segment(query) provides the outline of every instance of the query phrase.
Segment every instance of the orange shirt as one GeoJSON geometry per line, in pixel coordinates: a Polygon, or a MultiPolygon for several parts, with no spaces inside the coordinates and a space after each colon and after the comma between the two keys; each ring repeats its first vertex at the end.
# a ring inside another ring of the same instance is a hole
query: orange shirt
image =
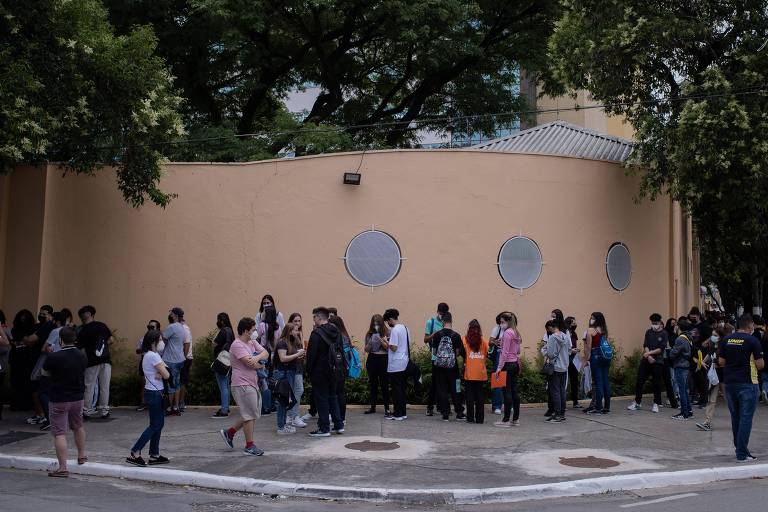
{"type": "Polygon", "coordinates": [[[483,336],[481,339],[481,344],[479,352],[472,352],[466,339],[466,337],[462,337],[466,356],[464,367],[464,379],[472,381],[487,381],[486,360],[489,347],[488,341],[483,336]]]}

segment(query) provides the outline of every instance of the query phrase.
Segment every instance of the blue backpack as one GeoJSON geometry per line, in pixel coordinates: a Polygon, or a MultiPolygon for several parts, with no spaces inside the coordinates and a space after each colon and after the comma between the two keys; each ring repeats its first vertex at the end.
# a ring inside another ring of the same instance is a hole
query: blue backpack
{"type": "Polygon", "coordinates": [[[604,334],[601,338],[599,347],[600,349],[600,355],[603,361],[607,363],[611,363],[614,353],[614,351],[607,338],[604,334]]]}
{"type": "Polygon", "coordinates": [[[362,365],[358,351],[355,347],[350,344],[344,344],[344,355],[347,365],[348,377],[352,379],[356,379],[360,377],[362,372],[362,365]]]}

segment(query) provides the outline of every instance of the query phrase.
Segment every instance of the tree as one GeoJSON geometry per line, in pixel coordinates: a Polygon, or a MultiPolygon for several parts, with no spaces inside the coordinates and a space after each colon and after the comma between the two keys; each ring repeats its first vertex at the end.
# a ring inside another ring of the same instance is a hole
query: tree
{"type": "Polygon", "coordinates": [[[183,135],[184,131],[178,111],[181,99],[174,91],[172,78],[163,61],[155,54],[156,39],[150,26],[137,27],[119,37],[114,34],[105,10],[98,0],[40,0],[35,2],[5,1],[0,5],[0,152],[0,171],[7,172],[19,163],[64,162],[66,172],[94,174],[106,163],[117,167],[117,185],[128,203],[137,208],[147,200],[164,207],[172,197],[158,188],[165,146],[154,144],[183,135]]]}
{"type": "Polygon", "coordinates": [[[762,281],[768,266],[768,207],[765,200],[768,189],[768,97],[766,93],[768,58],[764,43],[768,28],[768,15],[764,1],[748,0],[585,0],[564,0],[564,12],[548,45],[553,66],[540,75],[546,93],[561,94],[570,89],[585,89],[612,114],[624,115],[635,128],[638,145],[627,165],[642,176],[641,197],[653,199],[664,193],[679,201],[693,219],[703,259],[703,278],[718,285],[728,304],[763,306],[762,281]],[[752,289],[752,294],[744,295],[744,289],[752,289]]]}
{"type": "MultiPolygon", "coordinates": [[[[556,0],[473,0],[253,0],[141,0],[130,2],[111,0],[109,4],[113,22],[125,31],[136,24],[151,23],[160,39],[159,52],[168,60],[188,101],[186,113],[190,127],[230,126],[239,134],[272,130],[281,114],[281,102],[290,90],[309,85],[321,87],[321,92],[300,123],[306,125],[358,126],[347,131],[358,144],[380,146],[408,145],[414,141],[414,127],[446,130],[445,117],[460,117],[495,112],[512,112],[524,106],[517,91],[519,66],[534,70],[544,67],[546,44],[558,11],[556,0]]],[[[470,122],[453,123],[454,133],[479,132],[490,134],[501,124],[514,122],[514,115],[501,120],[491,117],[478,117],[470,122]]],[[[294,144],[303,153],[302,144],[294,144]]]]}

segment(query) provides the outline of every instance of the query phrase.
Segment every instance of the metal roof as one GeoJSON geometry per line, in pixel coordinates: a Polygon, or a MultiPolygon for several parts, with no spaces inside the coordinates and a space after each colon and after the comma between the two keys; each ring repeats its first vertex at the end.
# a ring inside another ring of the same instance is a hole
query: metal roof
{"type": "Polygon", "coordinates": [[[562,121],[556,121],[545,124],[510,135],[471,146],[473,149],[514,153],[526,153],[541,154],[617,162],[622,162],[627,159],[633,148],[633,142],[629,140],[604,134],[562,121]]]}

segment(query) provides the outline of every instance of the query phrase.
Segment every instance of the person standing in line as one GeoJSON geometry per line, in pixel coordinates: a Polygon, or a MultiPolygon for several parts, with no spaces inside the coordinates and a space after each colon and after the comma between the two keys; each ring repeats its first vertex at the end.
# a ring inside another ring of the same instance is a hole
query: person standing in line
{"type": "Polygon", "coordinates": [[[511,426],[519,426],[520,400],[517,388],[517,381],[520,374],[520,358],[522,339],[519,333],[517,318],[514,313],[506,312],[501,315],[501,325],[503,330],[501,348],[501,353],[496,370],[497,375],[502,371],[506,371],[506,385],[504,389],[504,412],[502,420],[494,423],[495,426],[507,428],[511,426]],[[511,412],[513,416],[510,424],[510,417],[511,412]]]}
{"type": "MultiPolygon", "coordinates": [[[[256,331],[253,335],[254,340],[267,350],[269,356],[265,363],[265,369],[260,371],[260,378],[265,381],[271,377],[274,370],[273,361],[273,356],[276,342],[280,334],[280,326],[278,320],[278,314],[274,306],[269,305],[264,307],[263,315],[261,315],[262,321],[258,323],[256,331]]],[[[272,399],[272,392],[267,386],[263,384],[261,389],[262,393],[262,414],[266,415],[277,411],[276,406],[272,399]]]]}
{"type": "Polygon", "coordinates": [[[661,405],[661,393],[664,352],[669,342],[666,332],[663,327],[661,314],[655,313],[649,317],[652,326],[645,333],[643,348],[643,355],[639,364],[635,390],[635,400],[626,408],[631,411],[635,411],[641,408],[643,389],[650,374],[652,381],[654,401],[651,411],[657,414],[661,405]]]}
{"type": "Polygon", "coordinates": [[[191,349],[190,343],[188,342],[187,333],[181,322],[184,317],[184,311],[179,307],[175,307],[170,310],[169,319],[169,325],[163,333],[163,337],[165,341],[165,348],[162,355],[162,358],[166,365],[170,374],[168,381],[168,390],[170,405],[167,414],[171,416],[180,416],[180,396],[181,372],[185,363],[188,353],[191,349]]]}
{"type": "Polygon", "coordinates": [[[717,384],[713,385],[709,382],[709,387],[707,405],[705,409],[705,420],[701,423],[696,423],[697,429],[701,431],[712,431],[712,421],[719,394],[725,395],[725,390],[723,369],[718,363],[718,353],[719,345],[727,336],[732,334],[733,330],[729,328],[727,329],[718,323],[714,328],[712,336],[703,345],[707,353],[705,360],[705,365],[709,368],[714,367],[717,378],[717,384]]]}
{"type": "MultiPolygon", "coordinates": [[[[424,340],[425,345],[431,348],[431,343],[435,334],[444,327],[442,316],[449,311],[449,307],[445,302],[438,303],[436,315],[430,318],[426,322],[424,340]]],[[[427,416],[433,416],[434,412],[434,405],[436,402],[436,380],[434,377],[434,354],[432,360],[432,377],[428,395],[426,413],[427,416]]]]}
{"type": "MultiPolygon", "coordinates": [[[[548,407],[544,415],[548,418],[553,418],[555,409],[553,387],[551,380],[555,377],[553,376],[545,376],[545,378],[547,385],[548,407]]],[[[558,324],[563,326],[563,333],[565,329],[564,316],[560,309],[555,309],[551,311],[550,320],[555,320],[558,324]]],[[[545,348],[549,338],[552,334],[555,331],[551,329],[546,331],[542,338],[542,342],[540,350],[542,356],[546,358],[545,348]]]]}
{"type": "Polygon", "coordinates": [[[179,408],[180,412],[185,412],[186,408],[186,399],[187,389],[190,378],[190,373],[193,360],[193,340],[191,330],[188,324],[184,318],[180,318],[180,322],[185,332],[185,344],[189,344],[189,349],[185,354],[185,358],[184,363],[181,369],[179,383],[180,381],[179,396],[179,408]]]}
{"type": "Polygon", "coordinates": [[[606,414],[610,413],[611,390],[609,379],[609,373],[611,360],[606,360],[602,353],[601,344],[603,337],[608,338],[608,330],[606,321],[604,315],[600,312],[593,312],[589,321],[589,327],[586,338],[588,344],[585,348],[585,354],[589,355],[584,364],[590,366],[595,385],[593,391],[595,397],[594,404],[589,407],[585,412],[589,414],[606,414]]]}
{"type": "Polygon", "coordinates": [[[570,387],[570,398],[573,409],[580,409],[579,396],[580,374],[573,361],[579,353],[577,328],[578,326],[575,318],[570,316],[565,319],[567,329],[571,342],[571,347],[569,353],[568,380],[570,387]]]}
{"type": "MultiPolygon", "coordinates": [[[[274,370],[273,377],[278,381],[287,380],[295,399],[295,375],[297,371],[297,364],[300,359],[304,358],[305,352],[301,344],[297,326],[289,322],[283,330],[276,344],[273,365],[274,370]]],[[[292,434],[296,432],[296,428],[291,423],[287,421],[287,416],[288,410],[286,404],[277,399],[277,434],[292,434]]]]}
{"type": "Polygon", "coordinates": [[[341,316],[336,315],[329,318],[329,323],[335,325],[341,334],[343,352],[345,355],[345,366],[338,376],[336,391],[337,400],[339,408],[339,414],[343,424],[346,422],[346,396],[345,391],[349,368],[347,366],[348,363],[346,357],[347,352],[351,349],[351,338],[348,332],[341,316]]]}
{"type": "Polygon", "coordinates": [[[397,421],[403,421],[407,419],[406,400],[406,371],[409,361],[409,334],[407,328],[399,320],[399,310],[391,308],[385,311],[383,319],[390,331],[390,336],[381,338],[382,345],[388,352],[388,362],[387,369],[393,403],[392,415],[385,419],[397,421]]]}
{"type": "Polygon", "coordinates": [[[144,378],[144,399],[149,415],[149,424],[137,440],[131,449],[130,455],[126,458],[126,462],[133,465],[143,467],[147,465],[157,465],[169,463],[169,459],[161,455],[159,447],[162,430],[164,426],[165,416],[163,405],[163,379],[167,379],[170,375],[166,366],[158,352],[158,346],[161,340],[161,335],[158,329],[148,330],[143,338],[142,345],[143,354],[142,361],[142,371],[144,378]],[[148,441],[150,445],[148,462],[143,459],[141,452],[148,441]]]}
{"type": "Polygon", "coordinates": [[[288,324],[295,327],[294,333],[297,338],[297,348],[304,349],[304,356],[296,360],[296,371],[294,379],[293,389],[296,403],[287,413],[288,422],[293,426],[299,428],[303,428],[308,425],[300,416],[300,408],[302,396],[304,392],[304,375],[306,359],[306,348],[304,345],[302,316],[299,313],[295,312],[289,316],[288,324]]]}
{"type": "Polygon", "coordinates": [[[44,350],[46,340],[55,327],[53,320],[53,308],[49,305],[44,305],[39,309],[38,319],[39,323],[36,326],[34,333],[24,338],[24,342],[30,352],[31,360],[34,364],[30,377],[31,381],[32,397],[35,410],[35,415],[27,420],[27,424],[40,424],[42,429],[46,429],[49,425],[46,408],[41,399],[41,374],[42,364],[44,363],[46,354],[44,350]]]}
{"type": "Polygon", "coordinates": [[[87,462],[85,441],[86,437],[82,415],[85,386],[85,377],[88,361],[87,356],[75,347],[76,338],[75,331],[69,327],[65,327],[60,332],[60,340],[61,350],[46,358],[43,369],[50,376],[50,411],[51,431],[54,437],[54,442],[58,463],[58,468],[48,473],[52,477],[68,477],[67,457],[68,451],[66,435],[67,424],[73,432],[77,449],[77,463],[81,465],[87,462]]]}
{"type": "Polygon", "coordinates": [[[376,408],[379,388],[381,391],[385,416],[390,416],[391,412],[389,408],[390,401],[388,376],[387,369],[388,360],[387,351],[381,344],[381,339],[386,337],[388,333],[387,327],[383,320],[382,315],[376,314],[371,317],[369,328],[365,338],[365,351],[368,355],[366,359],[366,370],[368,375],[370,408],[364,411],[364,414],[372,414],[376,412],[376,408]]]}
{"type": "Polygon", "coordinates": [[[462,340],[464,349],[464,376],[467,406],[466,419],[467,423],[484,424],[485,402],[484,387],[488,379],[486,364],[488,354],[489,344],[482,334],[482,330],[478,320],[474,319],[468,325],[467,333],[462,340]]]}
{"type": "MultiPolygon", "coordinates": [[[[138,339],[135,352],[138,356],[138,374],[144,378],[143,375],[142,363],[144,354],[143,344],[144,336],[142,336],[138,339]]],[[[156,330],[161,333],[162,331],[160,322],[156,320],[150,320],[146,327],[147,331],[156,330]]],[[[140,397],[140,404],[136,409],[137,413],[148,409],[144,401],[144,388],[141,388],[140,397]]],[[[164,349],[164,342],[161,334],[156,351],[161,357],[164,349]]]]}
{"type": "Polygon", "coordinates": [[[339,404],[336,394],[339,377],[344,374],[344,366],[345,362],[341,334],[334,324],[329,323],[329,310],[324,307],[318,307],[313,310],[313,319],[315,326],[308,342],[307,367],[312,383],[312,391],[317,409],[317,429],[309,433],[309,437],[329,437],[331,433],[330,417],[333,422],[333,432],[339,434],[344,433],[344,425],[340,415],[339,404]]]}
{"type": "Polygon", "coordinates": [[[259,311],[254,319],[257,323],[257,328],[260,323],[267,321],[265,317],[265,309],[269,307],[275,308],[276,316],[276,321],[278,325],[276,332],[281,333],[285,326],[285,320],[283,315],[277,308],[272,295],[266,294],[262,299],[260,304],[259,311]]]}
{"type": "Polygon", "coordinates": [[[553,408],[553,414],[546,421],[554,423],[560,423],[565,421],[566,395],[566,386],[568,366],[568,359],[571,346],[570,334],[566,330],[564,319],[559,315],[547,322],[545,328],[550,334],[544,347],[543,352],[545,360],[553,364],[554,370],[549,381],[551,388],[551,392],[553,408]]]}
{"type": "Polygon", "coordinates": [[[760,342],[751,334],[754,330],[754,323],[752,315],[746,314],[739,317],[737,321],[737,332],[725,338],[719,348],[719,358],[718,363],[723,369],[726,397],[731,417],[733,440],[737,462],[748,462],[757,460],[748,449],[754,413],[757,405],[759,389],[758,373],[765,368],[764,356],[760,342]]]}
{"type": "MultiPolygon", "coordinates": [[[[67,322],[64,311],[56,311],[52,316],[54,327],[43,345],[36,367],[42,370],[44,363],[47,358],[48,354],[54,353],[60,351],[60,332],[67,322]]],[[[49,419],[49,402],[50,382],[48,377],[43,371],[40,371],[38,389],[38,395],[41,406],[45,415],[45,421],[40,424],[40,431],[49,430],[51,426],[49,419]]]]}
{"type": "MultiPolygon", "coordinates": [[[[766,339],[766,328],[765,321],[761,315],[753,315],[753,320],[755,324],[755,328],[752,335],[760,342],[764,355],[768,349],[768,339],[766,339]]],[[[758,372],[759,389],[759,401],[766,403],[768,403],[768,375],[765,368],[762,371],[758,372]]]]}
{"type": "MultiPolygon", "coordinates": [[[[213,356],[214,361],[222,351],[229,351],[231,345],[235,338],[234,333],[229,315],[225,312],[220,312],[216,318],[216,325],[219,331],[213,341],[213,356]]],[[[220,392],[220,408],[211,417],[217,419],[225,418],[229,416],[230,402],[230,386],[231,372],[224,375],[217,372],[213,372],[217,382],[220,392]]]]}
{"type": "MultiPolygon", "coordinates": [[[[489,346],[488,357],[490,361],[491,372],[495,372],[497,367],[501,351],[501,339],[503,334],[503,330],[501,326],[501,315],[509,312],[500,312],[495,319],[495,324],[491,332],[489,340],[489,346]]],[[[492,389],[491,394],[491,404],[494,415],[502,415],[503,400],[504,392],[501,387],[492,389]]]]}
{"type": "MultiPolygon", "coordinates": [[[[10,393],[10,411],[27,411],[33,407],[32,396],[32,383],[30,378],[34,365],[33,354],[24,341],[27,336],[34,334],[36,327],[35,320],[32,312],[27,309],[22,309],[15,314],[11,329],[11,348],[9,352],[10,393]]],[[[35,424],[40,423],[36,416],[35,424]]]]}
{"type": "Polygon", "coordinates": [[[452,314],[446,310],[441,316],[443,328],[433,335],[430,342],[433,364],[433,378],[436,382],[437,404],[442,416],[443,421],[449,421],[450,412],[449,395],[454,406],[457,420],[466,419],[458,393],[460,385],[458,363],[458,357],[462,357],[464,351],[461,336],[452,329],[452,314]]]}
{"type": "Polygon", "coordinates": [[[256,327],[255,319],[245,317],[240,320],[237,327],[238,336],[230,347],[232,375],[231,380],[231,394],[239,408],[240,419],[229,429],[219,431],[220,435],[229,448],[234,448],[233,439],[237,432],[242,429],[246,440],[245,448],[243,454],[251,456],[260,456],[265,453],[255,445],[253,436],[255,420],[261,416],[261,394],[259,390],[257,370],[263,368],[262,362],[269,357],[269,353],[260,345],[251,339],[256,327]]]}
{"type": "Polygon", "coordinates": [[[90,305],[85,305],[78,312],[82,325],[77,335],[78,347],[85,352],[88,360],[88,367],[85,374],[85,393],[83,414],[85,419],[93,417],[97,411],[102,419],[109,418],[109,392],[111,377],[111,370],[110,345],[112,341],[112,332],[104,323],[95,320],[96,309],[90,305]],[[95,396],[98,391],[98,404],[96,409],[93,407],[95,396]]]}
{"type": "Polygon", "coordinates": [[[11,339],[10,332],[6,324],[6,320],[5,313],[0,309],[0,420],[2,420],[2,416],[4,404],[4,385],[5,377],[8,372],[8,364],[11,347],[11,339]]]}
{"type": "Polygon", "coordinates": [[[670,359],[673,365],[675,378],[680,396],[680,413],[671,417],[676,420],[686,420],[693,416],[691,409],[690,400],[688,390],[688,383],[690,374],[691,354],[693,341],[698,334],[695,329],[687,318],[681,318],[678,322],[677,326],[680,333],[676,339],[670,353],[670,359]]]}

